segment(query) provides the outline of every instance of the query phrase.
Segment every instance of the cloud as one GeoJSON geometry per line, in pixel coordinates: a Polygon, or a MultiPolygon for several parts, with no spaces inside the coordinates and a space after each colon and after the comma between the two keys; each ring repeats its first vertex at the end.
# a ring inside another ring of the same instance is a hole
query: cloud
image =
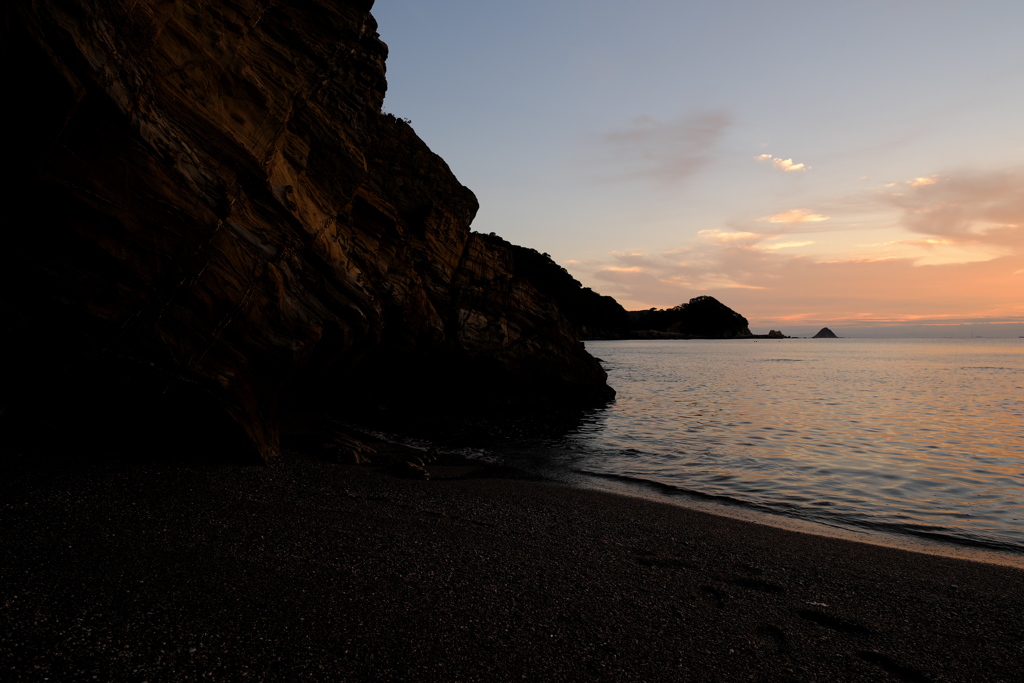
{"type": "Polygon", "coordinates": [[[918,246],[929,248],[933,248],[939,246],[952,246],[957,244],[956,240],[944,239],[927,238],[920,240],[903,240],[895,242],[895,244],[918,246]]]}
{"type": "MultiPolygon", "coordinates": [[[[763,250],[772,251],[789,248],[797,248],[814,244],[815,242],[807,240],[776,243],[767,243],[785,236],[785,234],[766,234],[740,231],[728,232],[716,229],[699,230],[698,235],[704,242],[724,246],[741,247],[756,250],[763,250]]],[[[648,263],[653,263],[648,256],[648,263]]],[[[679,265],[689,265],[684,262],[679,265]]]]}
{"type": "Polygon", "coordinates": [[[602,160],[614,169],[605,179],[618,181],[625,179],[654,180],[668,184],[676,184],[689,178],[710,163],[714,146],[731,124],[731,118],[726,112],[700,112],[663,123],[649,115],[634,119],[624,128],[606,133],[600,138],[607,157],[602,160]]]}
{"type": "Polygon", "coordinates": [[[876,325],[915,321],[931,324],[978,321],[1024,324],[1024,301],[1019,294],[1024,268],[1024,166],[993,171],[952,171],[924,174],[883,187],[862,188],[848,194],[814,199],[814,208],[796,208],[765,215],[757,221],[738,221],[699,231],[686,247],[657,251],[616,253],[572,267],[573,273],[595,290],[615,297],[629,309],[673,306],[701,294],[710,294],[749,318],[756,332],[805,325],[876,325]]]}
{"type": "Polygon", "coordinates": [[[791,242],[786,242],[767,245],[761,245],[761,248],[770,250],[774,250],[786,248],[795,248],[812,245],[814,241],[793,241],[791,242]]]}
{"type": "Polygon", "coordinates": [[[760,218],[758,222],[763,222],[787,224],[814,222],[820,222],[829,220],[829,216],[824,215],[805,209],[792,209],[786,211],[760,218]]]}
{"type": "Polygon", "coordinates": [[[912,232],[947,240],[943,243],[997,245],[1016,251],[1024,247],[1024,168],[982,173],[957,173],[918,178],[908,182],[894,184],[899,191],[889,191],[883,195],[883,201],[901,210],[901,225],[912,232]]]}
{"type": "Polygon", "coordinates": [[[769,162],[777,169],[784,172],[792,172],[805,171],[810,169],[803,163],[794,163],[792,158],[785,159],[768,154],[762,154],[753,158],[759,162],[769,162]]]}
{"type": "Polygon", "coordinates": [[[717,229],[699,230],[698,235],[705,240],[722,244],[730,244],[739,243],[752,245],[765,239],[765,236],[757,233],[747,232],[725,232],[717,229]]]}

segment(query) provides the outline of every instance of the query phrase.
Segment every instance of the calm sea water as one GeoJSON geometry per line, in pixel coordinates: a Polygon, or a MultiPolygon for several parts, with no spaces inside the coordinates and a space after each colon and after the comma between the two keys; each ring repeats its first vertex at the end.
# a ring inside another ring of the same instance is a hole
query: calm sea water
{"type": "Polygon", "coordinates": [[[631,482],[668,495],[711,498],[755,510],[843,527],[909,534],[1018,553],[1024,551],[1024,340],[966,339],[898,340],[864,339],[721,341],[593,341],[586,348],[603,360],[618,397],[609,407],[591,412],[575,430],[552,443],[534,445],[524,465],[558,477],[560,472],[631,482]]]}

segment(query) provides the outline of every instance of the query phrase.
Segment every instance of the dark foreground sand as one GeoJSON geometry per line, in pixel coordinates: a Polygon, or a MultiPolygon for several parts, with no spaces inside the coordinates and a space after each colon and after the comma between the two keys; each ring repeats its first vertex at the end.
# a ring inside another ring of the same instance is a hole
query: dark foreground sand
{"type": "MultiPolygon", "coordinates": [[[[291,455],[268,467],[98,466],[55,470],[9,469],[0,487],[0,679],[69,681],[314,680],[719,680],[1024,681],[1024,571],[793,533],[662,504],[537,482],[485,476],[425,482],[393,478],[371,468],[328,464],[291,455]]],[[[440,477],[472,475],[471,467],[437,469],[440,477]]]]}

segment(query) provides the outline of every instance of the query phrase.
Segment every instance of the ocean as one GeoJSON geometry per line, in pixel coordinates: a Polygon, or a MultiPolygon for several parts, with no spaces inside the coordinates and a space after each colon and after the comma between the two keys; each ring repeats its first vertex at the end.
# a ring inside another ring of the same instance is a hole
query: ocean
{"type": "Polygon", "coordinates": [[[520,442],[490,449],[486,456],[555,479],[688,503],[711,502],[721,508],[756,513],[879,538],[926,539],[951,546],[984,549],[1024,559],[1024,339],[786,339],[782,340],[662,340],[586,342],[587,349],[601,360],[618,395],[609,406],[587,412],[570,432],[526,444],[520,442]]]}

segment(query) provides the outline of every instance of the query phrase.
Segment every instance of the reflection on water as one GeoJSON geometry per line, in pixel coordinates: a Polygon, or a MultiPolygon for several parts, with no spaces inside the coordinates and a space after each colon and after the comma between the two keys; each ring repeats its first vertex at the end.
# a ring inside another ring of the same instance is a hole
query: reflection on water
{"type": "Polygon", "coordinates": [[[1024,344],[1016,340],[833,340],[653,341],[587,342],[588,349],[603,360],[618,398],[612,405],[589,415],[575,431],[541,456],[548,467],[650,483],[666,489],[722,498],[760,509],[839,525],[935,536],[953,541],[1024,551],[1024,344]]]}

